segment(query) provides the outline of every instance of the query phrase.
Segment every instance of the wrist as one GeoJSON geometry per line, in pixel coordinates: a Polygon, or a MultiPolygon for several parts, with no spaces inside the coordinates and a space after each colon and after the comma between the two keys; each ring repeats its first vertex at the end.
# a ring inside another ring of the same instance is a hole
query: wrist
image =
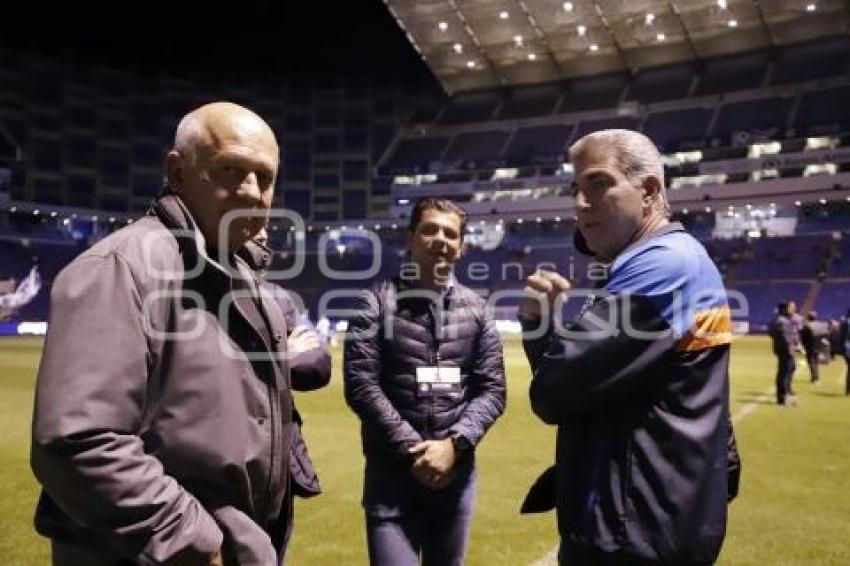
{"type": "Polygon", "coordinates": [[[460,458],[460,457],[472,450],[472,444],[466,437],[458,433],[454,433],[449,438],[453,447],[456,458],[460,458]]]}

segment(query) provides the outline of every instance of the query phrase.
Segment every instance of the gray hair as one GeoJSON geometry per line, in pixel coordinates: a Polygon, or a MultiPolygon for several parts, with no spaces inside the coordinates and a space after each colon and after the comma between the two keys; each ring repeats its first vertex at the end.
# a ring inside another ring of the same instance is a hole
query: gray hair
{"type": "Polygon", "coordinates": [[[182,118],[177,127],[173,144],[173,150],[180,154],[192,165],[196,164],[198,159],[197,150],[197,146],[205,131],[205,125],[196,112],[190,112],[182,118]]]}
{"type": "Polygon", "coordinates": [[[671,212],[666,192],[665,178],[661,155],[653,142],[646,136],[636,131],[624,129],[607,129],[593,132],[584,136],[572,144],[567,152],[571,161],[574,156],[581,153],[589,142],[601,143],[612,151],[623,174],[633,183],[641,186],[648,177],[656,177],[661,187],[655,202],[656,209],[666,217],[670,216],[671,212]]]}

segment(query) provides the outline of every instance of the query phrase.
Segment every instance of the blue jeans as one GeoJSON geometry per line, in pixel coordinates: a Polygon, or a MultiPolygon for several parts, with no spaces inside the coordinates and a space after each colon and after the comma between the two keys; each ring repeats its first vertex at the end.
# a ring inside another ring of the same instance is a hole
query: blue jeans
{"type": "Polygon", "coordinates": [[[462,566],[464,558],[475,497],[476,473],[472,458],[459,464],[458,475],[452,484],[442,490],[431,490],[417,483],[408,469],[367,464],[364,485],[363,504],[366,516],[367,538],[371,566],[417,566],[421,563],[425,566],[462,566]]]}

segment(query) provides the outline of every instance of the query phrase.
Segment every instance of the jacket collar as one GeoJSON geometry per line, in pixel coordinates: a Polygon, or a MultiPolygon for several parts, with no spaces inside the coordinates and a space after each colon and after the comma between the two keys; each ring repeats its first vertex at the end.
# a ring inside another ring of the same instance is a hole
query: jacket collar
{"type": "Polygon", "coordinates": [[[229,277],[244,278],[244,274],[240,270],[240,260],[235,257],[231,258],[234,267],[229,267],[222,264],[215,258],[209,255],[205,239],[187,206],[180,196],[166,185],[148,209],[147,214],[158,218],[174,235],[182,252],[197,256],[221,274],[229,277]]]}

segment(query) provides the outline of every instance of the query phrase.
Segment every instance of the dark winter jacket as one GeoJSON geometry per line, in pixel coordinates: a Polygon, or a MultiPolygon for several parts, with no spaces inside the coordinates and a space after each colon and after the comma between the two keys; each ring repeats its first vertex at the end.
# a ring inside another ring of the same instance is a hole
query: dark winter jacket
{"type": "Polygon", "coordinates": [[[461,435],[474,447],[505,409],[506,391],[501,342],[493,320],[482,297],[457,282],[435,302],[398,278],[381,282],[366,292],[350,317],[345,343],[344,374],[346,400],[362,421],[363,449],[367,459],[389,464],[409,465],[408,448],[422,440],[446,438],[451,435],[461,435]],[[417,384],[417,369],[425,366],[460,367],[460,388],[440,392],[421,392],[417,384]]]}
{"type": "MultiPolygon", "coordinates": [[[[558,426],[556,464],[534,487],[525,505],[528,510],[541,510],[553,502],[557,508],[562,564],[710,564],[717,558],[725,534],[727,499],[737,491],[738,457],[731,431],[728,402],[728,368],[731,327],[730,313],[720,275],[700,244],[674,223],[621,253],[610,267],[607,280],[572,326],[557,331],[549,325],[541,337],[531,336],[523,343],[534,373],[530,391],[532,409],[544,422],[558,426]]],[[[524,320],[523,327],[528,333],[540,326],[540,321],[524,320]]]]}
{"type": "MultiPolygon", "coordinates": [[[[102,240],[72,262],[58,276],[52,288],[50,324],[38,378],[32,442],[32,468],[44,489],[35,520],[39,532],[63,544],[78,560],[92,565],[198,563],[222,545],[226,559],[244,565],[269,566],[283,551],[292,419],[292,403],[286,359],[286,324],[273,298],[259,290],[253,271],[242,261],[230,256],[228,269],[207,254],[206,246],[187,209],[175,195],[160,197],[151,214],[102,240]]],[[[59,564],[71,558],[54,556],[59,564]]]]}

